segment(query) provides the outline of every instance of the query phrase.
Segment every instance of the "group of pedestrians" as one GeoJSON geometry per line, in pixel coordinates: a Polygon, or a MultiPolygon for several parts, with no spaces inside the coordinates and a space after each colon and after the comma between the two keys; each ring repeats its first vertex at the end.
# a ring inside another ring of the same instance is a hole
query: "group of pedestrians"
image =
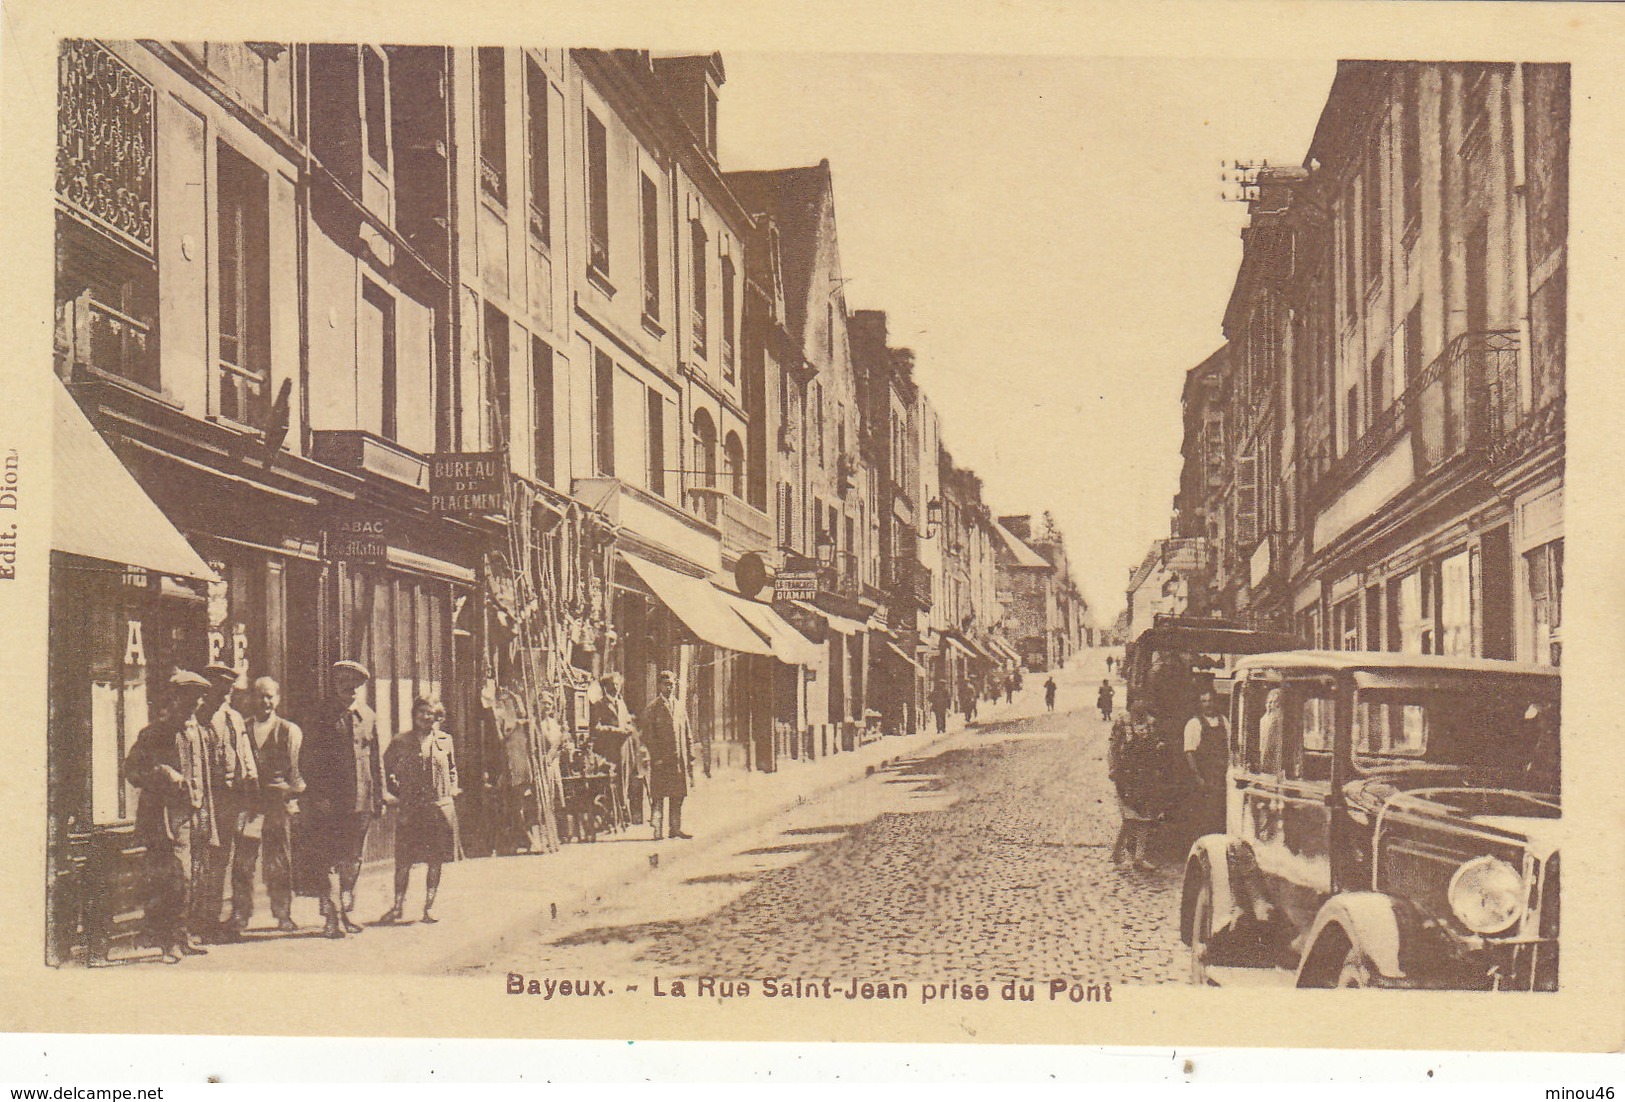
{"type": "Polygon", "coordinates": [[[593,742],[592,751],[609,762],[618,762],[623,799],[637,823],[642,821],[642,808],[649,807],[655,840],[693,838],[683,830],[682,809],[687,796],[692,748],[687,712],[677,694],[678,677],[668,669],[657,674],[657,695],[635,720],[622,695],[622,676],[611,672],[600,680],[601,697],[590,709],[593,742]]]}
{"type": "MultiPolygon", "coordinates": [[[[1228,759],[1229,728],[1216,693],[1209,688],[1199,695],[1196,712],[1185,721],[1177,737],[1171,737],[1165,717],[1153,716],[1146,692],[1133,696],[1126,712],[1114,721],[1108,744],[1108,774],[1117,794],[1122,823],[1113,847],[1112,861],[1119,866],[1149,870],[1157,867],[1151,857],[1151,842],[1158,823],[1178,822],[1194,837],[1225,830],[1225,778],[1228,759]]],[[[1115,691],[1109,678],[1103,680],[1096,699],[1103,719],[1111,717],[1115,691]]]]}
{"type": "Polygon", "coordinates": [[[444,707],[430,695],[413,704],[411,726],[381,749],[374,714],[361,697],[372,675],[358,662],[340,661],[332,669],[333,692],[321,722],[309,734],[280,713],[280,685],[270,676],[255,680],[250,695],[252,718],[246,718],[230,704],[240,671],[226,665],[209,665],[202,674],[179,669],[165,685],[154,722],[142,730],[125,759],[126,777],[138,789],[137,836],[145,847],[146,939],[168,963],[209,952],[207,945],[239,941],[253,916],[255,868],[261,868],[277,930],[290,933],[300,930],[291,910],[296,886],[319,899],[326,937],[339,938],[362,932],[352,915],[366,837],[385,806],[399,806],[395,850],[395,899],[379,924],[401,922],[412,866],[424,863],[428,869],[422,921],[431,923],[443,865],[460,854],[455,798],[460,792],[453,741],[443,729],[444,707]]]}

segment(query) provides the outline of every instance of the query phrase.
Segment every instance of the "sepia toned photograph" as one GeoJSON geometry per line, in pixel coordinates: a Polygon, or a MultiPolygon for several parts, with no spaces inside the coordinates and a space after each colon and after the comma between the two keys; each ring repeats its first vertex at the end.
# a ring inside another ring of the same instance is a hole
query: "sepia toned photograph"
{"type": "MultiPolygon", "coordinates": [[[[1593,708],[1563,690],[1570,261],[1589,227],[1578,118],[1599,70],[1553,44],[1467,52],[1314,48],[1253,56],[812,48],[567,33],[392,34],[340,21],[283,39],[44,29],[30,109],[55,158],[6,209],[30,208],[41,251],[9,262],[52,303],[12,376],[42,395],[28,435],[0,443],[1,571],[39,587],[38,770],[23,771],[16,975],[36,977],[54,1029],[132,996],[185,1009],[115,1030],[457,1036],[1118,1042],[1195,1020],[1213,1038],[1239,1020],[1272,1045],[1334,1044],[1335,1022],[1374,1016],[1423,1045],[1489,1017],[1528,1022],[1523,1046],[1550,1046],[1618,949],[1561,933],[1585,928],[1609,853],[1593,708]],[[195,1015],[249,997],[215,1028],[195,1015]]],[[[1579,387],[1603,361],[1576,336],[1579,387]]]]}

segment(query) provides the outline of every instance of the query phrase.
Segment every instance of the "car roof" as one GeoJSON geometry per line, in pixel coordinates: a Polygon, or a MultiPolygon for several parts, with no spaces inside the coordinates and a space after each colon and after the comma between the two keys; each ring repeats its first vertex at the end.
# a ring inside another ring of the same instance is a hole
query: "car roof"
{"type": "Polygon", "coordinates": [[[1366,670],[1413,671],[1432,674],[1456,672],[1465,673],[1487,673],[1560,679],[1561,671],[1557,668],[1492,659],[1390,652],[1297,650],[1247,656],[1237,660],[1236,672],[1258,669],[1346,671],[1366,670]]]}

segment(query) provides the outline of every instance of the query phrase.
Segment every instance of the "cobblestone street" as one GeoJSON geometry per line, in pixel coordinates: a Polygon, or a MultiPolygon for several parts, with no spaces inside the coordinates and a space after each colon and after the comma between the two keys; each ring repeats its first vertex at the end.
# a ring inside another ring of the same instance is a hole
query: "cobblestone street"
{"type": "Polygon", "coordinates": [[[1042,675],[1031,678],[1009,715],[972,728],[787,812],[748,838],[683,861],[681,873],[656,877],[618,899],[606,898],[569,933],[510,938],[481,964],[466,958],[453,971],[515,970],[614,976],[814,977],[1038,979],[1155,983],[1169,980],[1176,960],[1177,861],[1156,872],[1120,872],[1109,859],[1119,817],[1105,774],[1106,725],[1091,706],[1104,661],[1097,652],[1058,676],[1060,709],[1049,715],[1041,708],[1042,675]]]}

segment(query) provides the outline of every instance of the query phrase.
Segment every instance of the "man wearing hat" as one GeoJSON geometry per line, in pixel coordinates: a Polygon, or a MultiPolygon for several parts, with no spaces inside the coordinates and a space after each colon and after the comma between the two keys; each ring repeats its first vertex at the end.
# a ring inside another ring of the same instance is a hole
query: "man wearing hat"
{"type": "Polygon", "coordinates": [[[350,918],[366,837],[371,822],[394,797],[387,794],[373,712],[361,699],[361,690],[370,679],[370,672],[358,662],[346,660],[334,663],[331,679],[333,691],[326,721],[314,727],[305,744],[303,768],[311,816],[311,844],[315,863],[326,882],[321,891],[321,908],[326,920],[325,936],[336,938],[362,931],[350,918]]]}
{"type": "Polygon", "coordinates": [[[213,829],[209,845],[200,848],[199,880],[194,885],[192,928],[200,937],[218,942],[237,940],[235,926],[221,922],[226,886],[234,850],[245,827],[258,785],[256,761],[244,718],[230,703],[231,693],[240,673],[234,668],[217,662],[204,668],[208,689],[199,712],[204,734],[205,757],[211,781],[213,829]]]}
{"type": "Polygon", "coordinates": [[[170,679],[160,703],[157,720],[141,731],[124,762],[126,779],[140,791],[136,817],[136,837],[145,847],[144,870],[146,885],[145,920],[147,941],[162,950],[165,963],[177,963],[183,955],[208,953],[189,936],[188,925],[194,844],[208,844],[209,828],[205,815],[210,793],[203,732],[194,715],[210,686],[203,676],[180,669],[170,679]]]}

